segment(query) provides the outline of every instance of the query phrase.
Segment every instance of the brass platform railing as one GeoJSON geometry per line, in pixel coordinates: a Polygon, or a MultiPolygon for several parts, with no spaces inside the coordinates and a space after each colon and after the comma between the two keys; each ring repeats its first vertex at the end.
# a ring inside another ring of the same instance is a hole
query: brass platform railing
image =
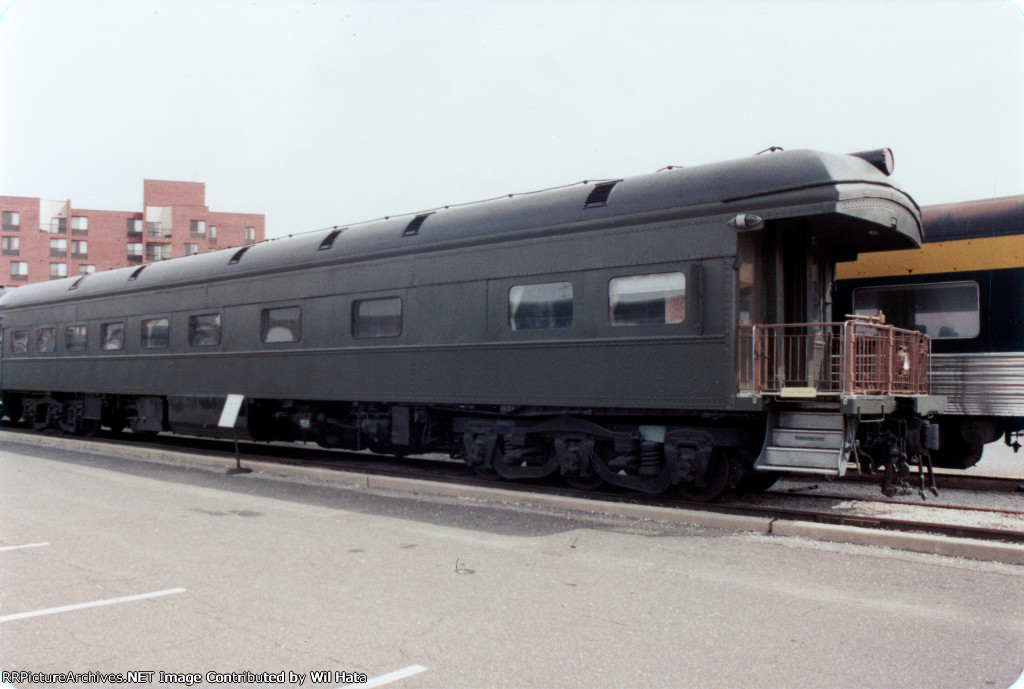
{"type": "Polygon", "coordinates": [[[738,377],[740,393],[794,397],[870,395],[896,395],[907,396],[929,394],[929,340],[923,333],[886,325],[882,317],[856,317],[839,323],[762,324],[739,327],[739,344],[738,377]]]}

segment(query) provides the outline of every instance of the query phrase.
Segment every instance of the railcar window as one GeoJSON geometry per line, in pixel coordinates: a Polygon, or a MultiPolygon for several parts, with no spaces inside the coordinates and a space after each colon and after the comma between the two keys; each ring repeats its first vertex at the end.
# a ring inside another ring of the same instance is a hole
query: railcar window
{"type": "Polygon", "coordinates": [[[573,311],[573,284],[568,282],[549,283],[512,286],[509,291],[509,324],[512,330],[550,329],[560,329],[569,327],[572,321],[573,311]]]}
{"type": "Polygon", "coordinates": [[[298,306],[278,308],[264,309],[261,316],[261,335],[263,342],[269,343],[288,342],[295,342],[301,340],[301,310],[298,306]]]}
{"type": "Polygon", "coordinates": [[[220,314],[204,314],[200,315],[189,316],[189,342],[191,346],[216,346],[220,344],[221,340],[221,318],[220,314]]]}
{"type": "Polygon", "coordinates": [[[101,324],[101,332],[100,336],[101,342],[101,348],[104,350],[120,350],[124,349],[124,323],[118,322],[113,323],[107,323],[101,324]]]}
{"type": "Polygon", "coordinates": [[[968,339],[978,336],[980,331],[979,298],[978,283],[971,281],[936,283],[855,288],[853,297],[855,314],[864,315],[884,314],[887,322],[902,328],[919,330],[933,339],[968,339]]]}
{"type": "Polygon", "coordinates": [[[144,319],[141,323],[141,343],[143,348],[167,348],[169,345],[169,318],[153,318],[151,319],[144,319]]]}
{"type": "Polygon", "coordinates": [[[359,300],[352,303],[352,335],[357,338],[372,338],[395,337],[400,336],[402,332],[402,303],[399,296],[379,299],[359,300]]]}
{"type": "Polygon", "coordinates": [[[65,327],[65,347],[66,351],[85,351],[87,347],[87,333],[88,329],[86,325],[74,325],[65,327]]]}
{"type": "Polygon", "coordinates": [[[29,330],[16,330],[12,332],[11,341],[11,350],[12,354],[24,354],[28,352],[29,330]]]}
{"type": "Polygon", "coordinates": [[[56,327],[45,327],[38,330],[36,339],[37,351],[41,353],[49,353],[55,351],[56,339],[56,327]]]}
{"type": "Polygon", "coordinates": [[[626,326],[672,324],[682,323],[686,316],[686,279],[682,272],[627,276],[614,278],[609,281],[609,320],[613,326],[626,326]]]}

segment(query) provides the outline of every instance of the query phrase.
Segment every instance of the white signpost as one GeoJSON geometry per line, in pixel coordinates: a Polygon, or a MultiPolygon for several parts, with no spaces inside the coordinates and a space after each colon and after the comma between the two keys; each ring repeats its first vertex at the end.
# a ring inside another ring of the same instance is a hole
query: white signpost
{"type": "Polygon", "coordinates": [[[228,470],[226,474],[236,474],[251,473],[251,469],[241,467],[237,433],[235,426],[239,414],[244,400],[244,395],[236,394],[229,394],[226,399],[224,405],[218,424],[219,427],[227,428],[231,428],[233,432],[234,443],[236,458],[236,467],[228,470]]]}

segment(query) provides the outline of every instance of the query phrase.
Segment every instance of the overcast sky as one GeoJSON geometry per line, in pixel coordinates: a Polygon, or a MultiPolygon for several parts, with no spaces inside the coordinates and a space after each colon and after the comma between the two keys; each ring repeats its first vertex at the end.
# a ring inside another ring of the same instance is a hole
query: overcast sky
{"type": "Polygon", "coordinates": [[[205,182],[212,211],[265,213],[270,237],[580,181],[646,174],[670,164],[687,166],[745,157],[770,146],[852,152],[888,146],[895,150],[896,181],[922,205],[1024,193],[1024,12],[1010,0],[590,0],[417,0],[308,1],[304,0],[0,0],[0,195],[69,199],[80,209],[141,210],[144,178],[205,182]]]}

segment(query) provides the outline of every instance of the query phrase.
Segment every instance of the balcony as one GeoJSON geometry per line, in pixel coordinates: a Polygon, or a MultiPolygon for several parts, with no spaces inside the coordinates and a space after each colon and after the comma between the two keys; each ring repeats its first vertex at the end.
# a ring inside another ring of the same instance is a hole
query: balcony
{"type": "Polygon", "coordinates": [[[929,394],[929,340],[923,333],[888,326],[881,317],[856,317],[843,323],[788,324],[739,326],[739,394],[778,396],[782,398],[807,398],[867,395],[884,396],[912,396],[929,394]]]}

